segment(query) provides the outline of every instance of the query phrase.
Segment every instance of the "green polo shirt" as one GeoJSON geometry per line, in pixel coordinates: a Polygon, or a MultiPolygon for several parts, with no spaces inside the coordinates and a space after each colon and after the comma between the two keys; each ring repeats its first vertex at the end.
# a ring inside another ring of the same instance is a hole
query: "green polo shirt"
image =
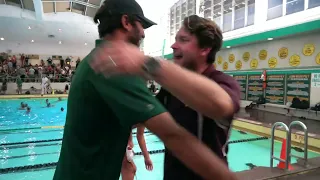
{"type": "Polygon", "coordinates": [[[144,122],[149,119],[166,111],[166,109],[155,99],[147,88],[145,81],[135,76],[129,76],[125,75],[109,78],[105,78],[101,75],[96,74],[90,67],[88,63],[91,59],[89,54],[80,64],[77,69],[73,79],[68,99],[68,106],[61,151],[59,160],[53,180],[119,180],[121,167],[132,126],[144,122]]]}

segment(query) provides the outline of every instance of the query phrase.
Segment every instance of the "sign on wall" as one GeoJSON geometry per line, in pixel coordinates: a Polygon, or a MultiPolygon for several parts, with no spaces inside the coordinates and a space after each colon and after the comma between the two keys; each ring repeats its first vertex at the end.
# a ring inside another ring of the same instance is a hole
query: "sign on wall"
{"type": "Polygon", "coordinates": [[[242,66],[242,64],[241,60],[238,60],[235,65],[235,67],[237,70],[241,70],[242,66]]]}
{"type": "Polygon", "coordinates": [[[218,56],[218,64],[221,65],[223,61],[223,58],[220,56],[218,56]]]}
{"type": "Polygon", "coordinates": [[[309,101],[310,93],[310,74],[290,74],[292,75],[287,75],[287,102],[292,102],[292,100],[294,97],[298,97],[300,100],[304,100],[309,101]]]}
{"type": "Polygon", "coordinates": [[[258,60],[256,59],[252,59],[250,62],[250,68],[253,69],[257,69],[257,68],[259,64],[258,60]]]}
{"type": "Polygon", "coordinates": [[[272,57],[268,60],[268,64],[270,68],[275,68],[277,65],[277,59],[274,57],[272,57]]]}
{"type": "Polygon", "coordinates": [[[229,57],[229,62],[232,63],[235,61],[235,55],[234,54],[230,54],[229,57]]]}
{"type": "Polygon", "coordinates": [[[238,83],[240,87],[241,94],[240,96],[241,100],[246,100],[247,88],[247,75],[245,74],[241,74],[243,75],[235,75],[233,76],[234,78],[238,83]]]}
{"type": "Polygon", "coordinates": [[[249,61],[250,57],[251,56],[249,52],[245,52],[243,55],[243,59],[245,62],[249,61]]]}
{"type": "Polygon", "coordinates": [[[303,54],[306,56],[310,56],[314,53],[315,49],[315,45],[313,44],[305,44],[303,48],[303,54]]]}
{"type": "Polygon", "coordinates": [[[289,62],[290,66],[294,67],[299,66],[301,61],[300,60],[300,56],[296,54],[295,54],[291,56],[289,62]]]}
{"type": "Polygon", "coordinates": [[[288,48],[284,47],[283,47],[279,49],[278,54],[278,55],[280,59],[284,59],[288,57],[288,48]]]}
{"type": "Polygon", "coordinates": [[[226,71],[228,70],[228,62],[224,62],[223,65],[223,70],[226,71]]]}
{"type": "Polygon", "coordinates": [[[269,103],[279,104],[283,105],[285,101],[285,92],[284,94],[285,88],[285,75],[268,75],[267,78],[266,97],[266,102],[269,103]]]}
{"type": "Polygon", "coordinates": [[[260,50],[259,55],[259,59],[262,60],[266,60],[267,56],[268,56],[268,52],[265,50],[260,50]]]}
{"type": "Polygon", "coordinates": [[[320,86],[320,73],[312,73],[311,81],[311,85],[312,87],[316,87],[319,88],[320,86]]]}
{"type": "Polygon", "coordinates": [[[256,74],[258,75],[248,75],[248,95],[247,100],[254,101],[258,100],[261,95],[262,97],[264,92],[263,89],[263,84],[261,80],[260,79],[261,74],[256,74]]]}
{"type": "Polygon", "coordinates": [[[319,52],[316,57],[316,59],[315,59],[317,64],[320,65],[320,52],[319,52]]]}

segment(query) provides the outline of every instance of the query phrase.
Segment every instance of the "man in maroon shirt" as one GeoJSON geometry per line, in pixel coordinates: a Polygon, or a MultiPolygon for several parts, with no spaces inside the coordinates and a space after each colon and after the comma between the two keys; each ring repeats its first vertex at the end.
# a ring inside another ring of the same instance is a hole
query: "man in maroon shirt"
{"type": "MultiPolygon", "coordinates": [[[[91,65],[96,72],[103,73],[108,76],[120,73],[125,73],[139,75],[154,79],[157,82],[163,87],[157,97],[165,106],[177,122],[210,148],[214,154],[223,160],[225,167],[227,164],[227,143],[229,131],[234,114],[239,110],[240,98],[240,89],[237,83],[232,77],[214,69],[212,64],[215,60],[216,53],[219,51],[222,45],[222,33],[218,26],[212,21],[193,15],[184,19],[183,25],[176,35],[176,41],[172,46],[175,64],[150,57],[147,57],[135,47],[123,42],[112,42],[101,47],[102,50],[97,50],[94,54],[95,58],[91,65]]],[[[164,180],[173,180],[177,179],[190,180],[198,180],[202,179],[198,174],[194,173],[191,169],[187,167],[174,155],[166,148],[164,168],[164,180]]],[[[221,164],[217,162],[215,169],[207,169],[207,171],[215,171],[216,176],[211,179],[225,179],[224,175],[218,173],[222,171],[221,164]]],[[[183,153],[187,153],[189,149],[186,149],[183,153]]],[[[192,158],[194,155],[190,155],[190,162],[192,158]]]]}

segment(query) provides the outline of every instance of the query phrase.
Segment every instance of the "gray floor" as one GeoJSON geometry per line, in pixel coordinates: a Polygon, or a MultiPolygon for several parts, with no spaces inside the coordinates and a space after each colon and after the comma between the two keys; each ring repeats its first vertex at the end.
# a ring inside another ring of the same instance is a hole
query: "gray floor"
{"type": "Polygon", "coordinates": [[[320,178],[320,169],[318,168],[319,169],[309,171],[304,173],[288,176],[281,177],[277,178],[274,179],[277,180],[319,180],[320,178]]]}
{"type": "Polygon", "coordinates": [[[320,158],[313,158],[308,160],[308,167],[306,168],[298,164],[302,164],[299,162],[296,164],[292,164],[294,170],[290,171],[282,170],[277,168],[259,167],[256,168],[252,170],[249,170],[236,173],[239,179],[240,180],[320,180],[320,158]]]}

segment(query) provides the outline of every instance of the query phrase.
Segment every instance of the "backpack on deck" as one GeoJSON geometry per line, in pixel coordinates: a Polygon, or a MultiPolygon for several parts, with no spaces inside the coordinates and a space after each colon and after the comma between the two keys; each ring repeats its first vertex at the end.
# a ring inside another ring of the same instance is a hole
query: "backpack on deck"
{"type": "Polygon", "coordinates": [[[301,102],[299,98],[295,97],[294,97],[292,101],[292,103],[290,107],[295,108],[299,108],[301,104],[301,102]]]}

